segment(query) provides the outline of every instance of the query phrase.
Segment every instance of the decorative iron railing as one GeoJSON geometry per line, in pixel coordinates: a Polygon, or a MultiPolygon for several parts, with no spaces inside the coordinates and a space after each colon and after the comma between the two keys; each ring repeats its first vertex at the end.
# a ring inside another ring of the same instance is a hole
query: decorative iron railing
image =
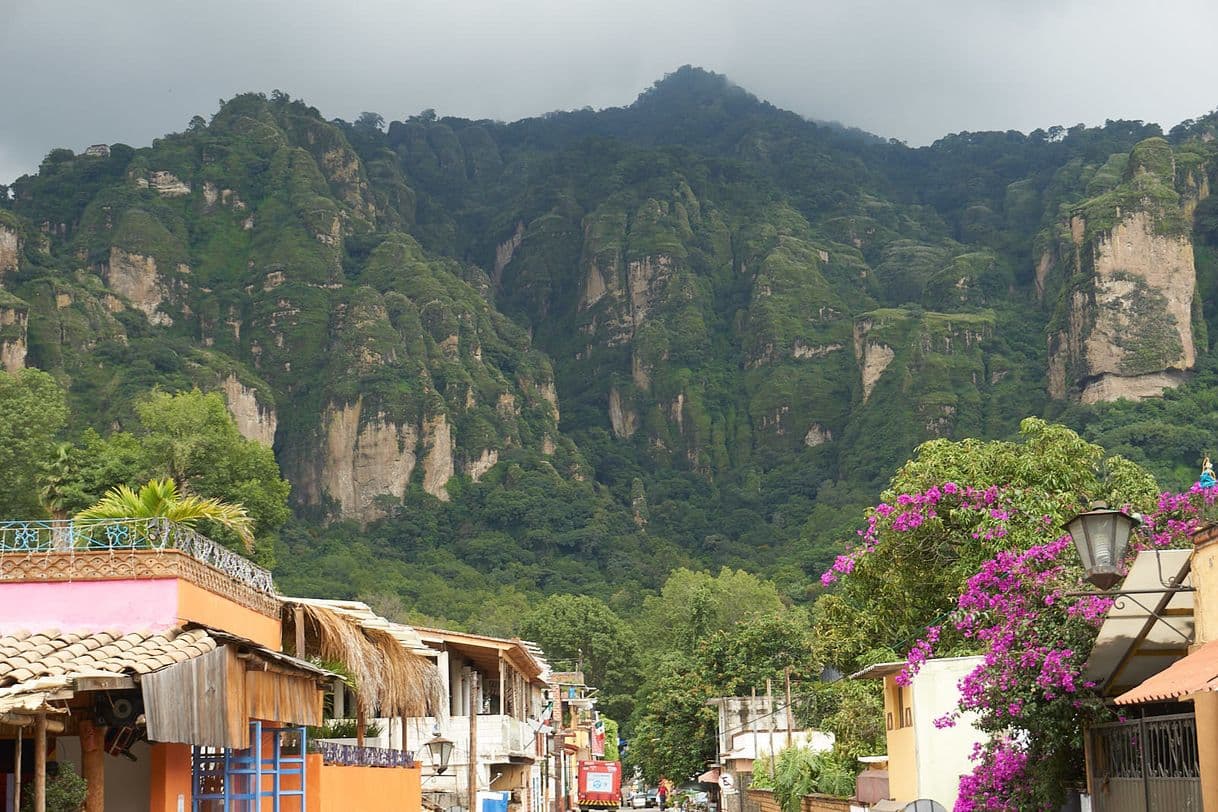
{"type": "Polygon", "coordinates": [[[413,752],[374,747],[367,747],[331,741],[314,739],[310,743],[311,749],[321,754],[325,764],[344,766],[401,767],[415,767],[415,762],[413,752]]]}
{"type": "Polygon", "coordinates": [[[28,555],[107,551],[112,553],[148,550],[155,551],[178,550],[260,592],[271,595],[277,594],[270,572],[192,529],[161,518],[144,519],[0,521],[0,554],[23,554],[28,555]]]}
{"type": "Polygon", "coordinates": [[[1200,789],[1200,760],[1194,715],[1190,713],[1151,717],[1143,717],[1121,722],[1097,725],[1090,729],[1090,757],[1091,785],[1096,788],[1092,798],[1092,808],[1098,812],[1144,812],[1163,809],[1184,812],[1202,809],[1200,789]]]}

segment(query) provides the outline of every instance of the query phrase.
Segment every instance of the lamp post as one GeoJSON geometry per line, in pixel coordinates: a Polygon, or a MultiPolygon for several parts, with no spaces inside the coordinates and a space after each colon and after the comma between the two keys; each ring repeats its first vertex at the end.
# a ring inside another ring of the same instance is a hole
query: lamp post
{"type": "Polygon", "coordinates": [[[436,774],[442,774],[447,770],[454,747],[454,742],[440,735],[438,724],[433,730],[433,737],[423,744],[428,752],[431,762],[436,774]]]}
{"type": "Polygon", "coordinates": [[[1083,565],[1087,581],[1102,590],[1109,590],[1122,579],[1120,568],[1132,529],[1138,524],[1138,520],[1122,511],[1109,509],[1105,503],[1093,503],[1092,509],[1073,518],[1064,525],[1071,535],[1083,565]]]}

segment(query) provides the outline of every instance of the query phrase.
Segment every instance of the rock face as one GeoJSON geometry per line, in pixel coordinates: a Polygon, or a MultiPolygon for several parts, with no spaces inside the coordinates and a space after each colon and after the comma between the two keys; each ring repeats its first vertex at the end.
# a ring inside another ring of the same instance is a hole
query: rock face
{"type": "Polygon", "coordinates": [[[424,459],[423,490],[443,501],[449,501],[450,497],[445,487],[454,474],[453,445],[453,432],[446,415],[442,414],[424,422],[424,442],[427,452],[424,459]]]}
{"type": "Polygon", "coordinates": [[[1072,283],[1062,288],[1054,323],[1049,332],[1049,394],[1056,399],[1071,397],[1085,403],[1155,396],[1181,383],[1197,361],[1194,334],[1196,272],[1189,226],[1197,201],[1209,194],[1203,167],[1177,168],[1171,148],[1161,139],[1150,139],[1137,145],[1130,155],[1123,182],[1112,191],[1075,206],[1057,249],[1071,275],[1072,283]]]}
{"type": "MultiPolygon", "coordinates": [[[[338,516],[369,521],[383,516],[385,512],[376,505],[376,497],[386,495],[400,499],[405,491],[417,462],[416,451],[418,435],[414,427],[394,424],[379,414],[362,421],[363,402],[361,397],[354,403],[342,406],[330,405],[324,417],[323,457],[318,484],[327,496],[338,504],[338,516]]],[[[314,493],[312,502],[321,494],[314,493]]]]}
{"type": "Polygon", "coordinates": [[[235,375],[231,374],[221,382],[221,388],[226,397],[228,408],[234,419],[240,432],[245,438],[259,442],[267,446],[273,446],[277,424],[277,417],[274,408],[263,404],[259,401],[255,390],[242,384],[235,375]]]}
{"type": "Polygon", "coordinates": [[[502,278],[503,271],[511,261],[516,251],[520,246],[524,238],[525,230],[523,222],[519,222],[511,238],[500,243],[496,248],[496,253],[493,268],[492,279],[497,286],[502,278]]]}
{"type": "Polygon", "coordinates": [[[620,391],[615,387],[609,391],[609,416],[612,430],[618,438],[627,438],[633,435],[637,429],[638,418],[634,410],[628,406],[624,406],[620,391]]]}
{"type": "Polygon", "coordinates": [[[1084,249],[1093,251],[1093,290],[1071,292],[1067,328],[1060,333],[1052,356],[1051,395],[1064,398],[1071,383],[1078,388],[1077,397],[1084,403],[1158,395],[1180,383],[1195,363],[1195,349],[1192,332],[1192,309],[1196,278],[1191,240],[1186,236],[1157,234],[1152,214],[1140,210],[1127,216],[1110,233],[1084,249]],[[1073,370],[1072,380],[1068,380],[1066,370],[1073,370]]]}
{"type": "Polygon", "coordinates": [[[809,447],[819,446],[832,441],[833,437],[832,432],[819,424],[813,424],[808,430],[804,438],[804,444],[809,447]]]}
{"type": "Polygon", "coordinates": [[[477,482],[498,462],[499,454],[497,450],[493,449],[484,449],[479,457],[467,463],[465,467],[466,474],[472,481],[477,482]]]}
{"type": "Polygon", "coordinates": [[[152,171],[147,178],[137,178],[136,183],[142,188],[151,188],[164,197],[177,197],[186,196],[191,193],[190,185],[168,171],[152,171]]]}
{"type": "Polygon", "coordinates": [[[20,234],[15,230],[0,223],[0,275],[18,270],[21,247],[20,234]]]}
{"type": "Polygon", "coordinates": [[[867,336],[871,329],[873,322],[864,318],[855,325],[855,355],[860,369],[864,404],[868,401],[878,381],[895,357],[895,350],[888,345],[868,340],[867,336]]]}
{"type": "Polygon", "coordinates": [[[167,288],[159,272],[154,257],[131,253],[116,246],[110,249],[109,261],[104,268],[103,275],[107,285],[116,293],[125,298],[137,309],[144,313],[152,324],[160,326],[172,325],[173,319],[158,308],[167,299],[167,288]]]}
{"type": "Polygon", "coordinates": [[[27,329],[28,325],[28,309],[24,304],[14,298],[6,299],[0,290],[0,364],[6,372],[13,373],[24,368],[28,347],[27,329]]]}

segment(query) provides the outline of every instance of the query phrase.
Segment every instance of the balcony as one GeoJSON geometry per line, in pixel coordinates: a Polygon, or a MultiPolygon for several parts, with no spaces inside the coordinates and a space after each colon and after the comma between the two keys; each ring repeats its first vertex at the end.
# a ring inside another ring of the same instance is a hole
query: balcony
{"type": "Polygon", "coordinates": [[[71,520],[34,520],[0,521],[0,582],[97,581],[131,579],[182,578],[270,617],[278,617],[277,591],[269,571],[190,528],[160,518],[75,521],[71,520]]]}
{"type": "MultiPolygon", "coordinates": [[[[527,723],[506,715],[480,714],[477,718],[478,759],[480,763],[505,763],[513,759],[533,760],[538,758],[534,732],[527,723]]],[[[469,720],[467,716],[448,716],[440,726],[440,734],[456,743],[454,762],[468,758],[469,720]]],[[[399,742],[400,727],[395,727],[397,721],[379,717],[375,722],[383,732],[379,736],[367,739],[367,743],[381,747],[390,747],[399,742]]],[[[430,738],[433,720],[429,718],[425,720],[414,719],[411,726],[412,736],[417,737],[424,731],[423,738],[430,738]]]]}

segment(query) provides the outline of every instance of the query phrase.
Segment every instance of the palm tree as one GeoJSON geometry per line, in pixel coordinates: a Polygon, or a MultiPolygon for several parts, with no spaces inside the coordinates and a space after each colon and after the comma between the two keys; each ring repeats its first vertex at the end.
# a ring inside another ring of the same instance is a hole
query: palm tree
{"type": "Polygon", "coordinates": [[[76,515],[76,520],[110,520],[126,518],[160,518],[192,528],[200,521],[212,522],[234,532],[242,541],[248,553],[254,550],[253,520],[242,505],[225,502],[217,499],[206,499],[181,493],[172,478],[151,480],[140,487],[138,492],[126,485],[120,485],[110,490],[96,504],[76,515]]]}
{"type": "Polygon", "coordinates": [[[65,442],[56,445],[54,458],[45,468],[40,478],[39,501],[43,508],[56,520],[67,518],[68,486],[72,481],[74,473],[73,445],[65,442]]]}

